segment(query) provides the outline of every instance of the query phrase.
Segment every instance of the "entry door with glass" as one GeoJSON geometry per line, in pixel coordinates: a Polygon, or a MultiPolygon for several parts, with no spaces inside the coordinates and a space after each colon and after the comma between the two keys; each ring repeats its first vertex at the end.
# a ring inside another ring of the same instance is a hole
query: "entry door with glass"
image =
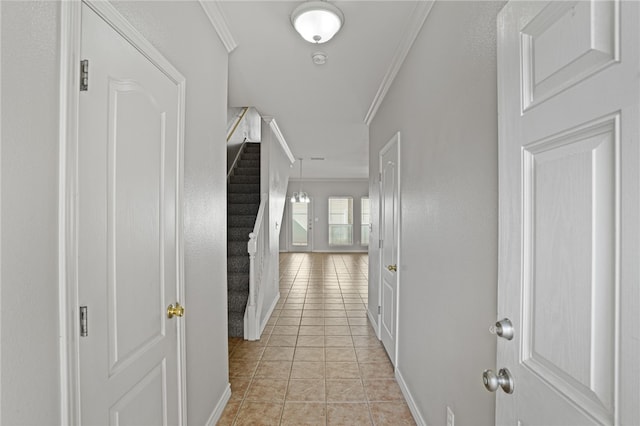
{"type": "Polygon", "coordinates": [[[312,251],[313,247],[312,240],[312,219],[311,215],[312,209],[312,204],[310,200],[309,202],[291,202],[291,241],[292,251],[312,251]]]}

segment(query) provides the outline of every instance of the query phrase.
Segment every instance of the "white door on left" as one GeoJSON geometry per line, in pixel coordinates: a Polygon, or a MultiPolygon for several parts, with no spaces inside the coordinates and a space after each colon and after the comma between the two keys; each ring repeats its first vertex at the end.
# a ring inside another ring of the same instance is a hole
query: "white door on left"
{"type": "Polygon", "coordinates": [[[79,305],[87,307],[88,334],[79,340],[80,388],[80,423],[90,425],[153,425],[182,424],[182,372],[181,365],[183,318],[168,318],[167,307],[178,303],[182,294],[180,235],[181,151],[181,86],[141,52],[140,48],[122,36],[93,9],[110,11],[110,16],[120,16],[107,5],[82,4],[81,58],[89,61],[88,91],[80,91],[78,166],[78,215],[77,220],[79,305]]]}

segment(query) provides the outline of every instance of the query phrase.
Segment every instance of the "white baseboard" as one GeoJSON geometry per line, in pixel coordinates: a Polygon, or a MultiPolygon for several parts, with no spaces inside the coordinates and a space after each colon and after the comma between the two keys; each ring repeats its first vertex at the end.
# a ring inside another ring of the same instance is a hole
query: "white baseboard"
{"type": "Polygon", "coordinates": [[[216,405],[212,413],[206,423],[206,426],[215,426],[222,416],[224,410],[231,396],[231,388],[229,383],[223,394],[216,405]]]}
{"type": "Polygon", "coordinates": [[[418,426],[428,426],[421,414],[401,373],[397,367],[395,371],[395,376],[399,386],[404,396],[408,406],[412,414],[415,421],[418,426]]]}
{"type": "Polygon", "coordinates": [[[380,337],[378,320],[374,318],[374,314],[368,309],[367,310],[367,314],[370,322],[376,334],[376,336],[380,341],[380,337]]]}
{"type": "Polygon", "coordinates": [[[264,319],[260,326],[260,336],[262,336],[262,334],[267,324],[267,323],[271,316],[280,298],[280,293],[278,292],[271,305],[268,310],[267,315],[265,315],[264,319]]]}
{"type": "Polygon", "coordinates": [[[331,250],[313,250],[309,253],[325,253],[329,254],[333,253],[338,254],[352,254],[356,253],[361,254],[365,254],[369,253],[367,249],[333,249],[331,250]]]}

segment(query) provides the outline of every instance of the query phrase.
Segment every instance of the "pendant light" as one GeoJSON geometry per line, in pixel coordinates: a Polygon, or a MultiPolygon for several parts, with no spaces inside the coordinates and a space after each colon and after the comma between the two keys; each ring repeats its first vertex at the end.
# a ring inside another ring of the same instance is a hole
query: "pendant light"
{"type": "Polygon", "coordinates": [[[302,192],[302,163],[303,159],[299,157],[300,165],[300,187],[299,192],[294,192],[290,200],[292,204],[293,203],[309,203],[310,199],[306,192],[302,192]]]}
{"type": "Polygon", "coordinates": [[[308,42],[319,44],[329,41],[341,28],[344,22],[344,15],[340,9],[326,1],[315,0],[311,0],[303,3],[294,9],[291,15],[291,22],[298,33],[308,42]]]}

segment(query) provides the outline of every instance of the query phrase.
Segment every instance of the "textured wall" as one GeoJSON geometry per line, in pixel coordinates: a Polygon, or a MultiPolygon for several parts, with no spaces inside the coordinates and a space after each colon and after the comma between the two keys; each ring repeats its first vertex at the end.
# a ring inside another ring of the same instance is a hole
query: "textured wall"
{"type": "MultiPolygon", "coordinates": [[[[9,425],[29,424],[40,425],[59,423],[58,296],[57,270],[58,222],[58,204],[59,2],[2,1],[2,156],[1,315],[1,423],[9,425]]],[[[120,2],[115,5],[185,76],[187,80],[185,159],[185,265],[186,278],[188,412],[190,424],[205,424],[228,385],[226,319],[226,165],[225,138],[227,98],[227,54],[198,2],[162,2],[120,2]]]]}
{"type": "Polygon", "coordinates": [[[1,30],[2,98],[2,153],[1,176],[2,218],[1,322],[2,327],[1,366],[1,424],[11,425],[26,424],[38,425],[56,423],[59,417],[58,342],[57,228],[58,214],[58,22],[59,4],[52,2],[3,2],[1,30]]]}
{"type": "MultiPolygon", "coordinates": [[[[497,173],[496,16],[503,3],[474,1],[470,2],[437,2],[434,7],[370,128],[370,177],[378,176],[378,152],[397,131],[401,132],[401,248],[399,295],[398,367],[424,420],[430,425],[446,425],[446,406],[450,406],[455,414],[456,425],[486,425],[494,423],[495,396],[484,390],[480,377],[484,368],[495,368],[495,337],[487,333],[488,326],[495,321],[497,292],[497,173]]],[[[378,306],[371,299],[377,300],[378,250],[373,246],[370,252],[371,278],[370,307],[378,306]]],[[[378,203],[378,183],[370,179],[373,206],[378,203]]]]}

